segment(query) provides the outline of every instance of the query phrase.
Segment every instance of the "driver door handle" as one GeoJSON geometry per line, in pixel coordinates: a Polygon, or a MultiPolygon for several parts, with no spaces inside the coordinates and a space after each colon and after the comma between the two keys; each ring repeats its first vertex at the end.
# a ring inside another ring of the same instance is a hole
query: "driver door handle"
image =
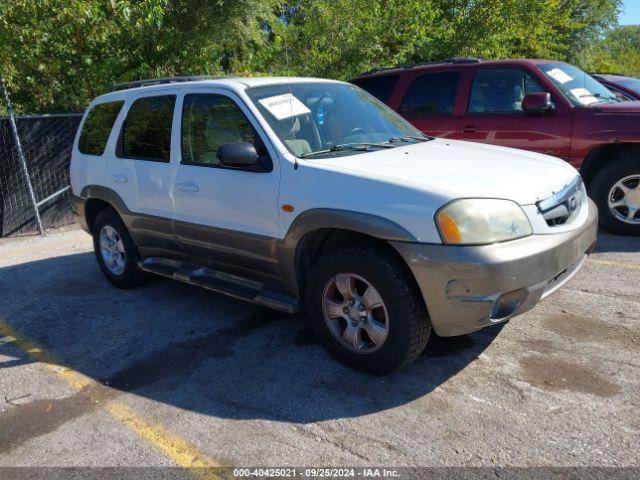
{"type": "Polygon", "coordinates": [[[116,184],[121,185],[126,183],[127,182],[127,178],[124,175],[120,174],[114,174],[116,175],[112,175],[112,180],[114,184],[116,184]]]}
{"type": "Polygon", "coordinates": [[[463,133],[478,133],[478,131],[479,131],[477,127],[473,125],[468,125],[463,128],[463,133]]]}
{"type": "Polygon", "coordinates": [[[183,192],[194,193],[199,191],[199,186],[193,182],[189,182],[181,183],[177,185],[177,189],[183,192]]]}

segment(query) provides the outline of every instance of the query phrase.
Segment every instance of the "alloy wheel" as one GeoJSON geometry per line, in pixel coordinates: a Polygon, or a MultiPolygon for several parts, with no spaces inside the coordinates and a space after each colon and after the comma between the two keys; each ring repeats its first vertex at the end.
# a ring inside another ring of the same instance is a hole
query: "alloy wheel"
{"type": "Polygon", "coordinates": [[[640,224],[640,174],[634,174],[621,179],[613,185],[607,198],[609,209],[615,218],[625,223],[636,225],[640,224]]]}
{"type": "Polygon", "coordinates": [[[331,278],[326,284],[323,293],[323,309],[324,319],[332,334],[345,348],[357,353],[371,353],[381,348],[387,339],[389,331],[389,320],[386,306],[381,296],[374,286],[361,276],[351,273],[340,273],[331,278]]]}
{"type": "Polygon", "coordinates": [[[111,225],[104,225],[101,230],[99,240],[100,252],[105,265],[110,272],[115,275],[120,275],[124,272],[126,265],[126,257],[123,243],[117,231],[111,225]]]}

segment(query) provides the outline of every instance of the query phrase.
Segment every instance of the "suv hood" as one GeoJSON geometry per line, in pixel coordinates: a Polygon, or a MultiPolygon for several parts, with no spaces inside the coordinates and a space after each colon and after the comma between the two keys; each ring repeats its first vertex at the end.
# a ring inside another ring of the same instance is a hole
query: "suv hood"
{"type": "Polygon", "coordinates": [[[626,102],[612,103],[608,103],[594,104],[590,107],[599,112],[605,113],[616,114],[627,114],[631,113],[640,114],[640,101],[624,101],[626,102]]]}
{"type": "Polygon", "coordinates": [[[567,163],[554,157],[520,150],[476,143],[441,139],[367,153],[313,160],[313,162],[335,169],[387,180],[441,195],[450,199],[463,198],[500,198],[512,200],[522,205],[528,205],[546,197],[571,181],[579,173],[567,163]]]}

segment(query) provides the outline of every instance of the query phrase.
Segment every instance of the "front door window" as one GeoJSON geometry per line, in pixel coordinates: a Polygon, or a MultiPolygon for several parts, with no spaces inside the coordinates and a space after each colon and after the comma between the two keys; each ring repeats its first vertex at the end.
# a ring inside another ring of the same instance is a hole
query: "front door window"
{"type": "Polygon", "coordinates": [[[517,113],[522,112],[522,101],[527,94],[537,92],[545,92],[539,83],[523,70],[515,69],[488,69],[479,71],[475,77],[470,96],[468,109],[468,113],[517,113]]]}

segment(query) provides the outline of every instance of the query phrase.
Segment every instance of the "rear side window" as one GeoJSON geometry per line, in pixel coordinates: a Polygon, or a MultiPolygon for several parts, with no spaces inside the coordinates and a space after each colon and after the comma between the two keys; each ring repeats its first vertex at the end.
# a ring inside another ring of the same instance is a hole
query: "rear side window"
{"type": "Polygon", "coordinates": [[[220,163],[216,152],[220,146],[229,143],[236,143],[247,142],[256,144],[257,136],[253,128],[238,106],[229,98],[222,95],[212,94],[187,94],[184,100],[182,116],[182,163],[200,165],[216,165],[220,163]]]}
{"type": "Polygon", "coordinates": [[[127,158],[167,162],[170,162],[171,133],[174,108],[176,98],[174,94],[165,96],[145,97],[137,100],[133,103],[123,124],[120,138],[118,156],[127,158]]]}
{"type": "Polygon", "coordinates": [[[355,80],[351,82],[363,89],[381,101],[386,103],[390,96],[399,78],[397,75],[389,75],[355,80]]]}
{"type": "Polygon", "coordinates": [[[80,137],[78,147],[81,153],[89,155],[95,155],[99,156],[103,154],[111,131],[114,123],[125,101],[117,101],[98,104],[93,106],[89,112],[85,121],[80,137]]]}
{"type": "Polygon", "coordinates": [[[440,72],[434,73],[426,74],[416,78],[409,86],[399,109],[400,113],[413,114],[436,114],[449,115],[453,114],[458,82],[460,76],[459,72],[440,72]]]}

